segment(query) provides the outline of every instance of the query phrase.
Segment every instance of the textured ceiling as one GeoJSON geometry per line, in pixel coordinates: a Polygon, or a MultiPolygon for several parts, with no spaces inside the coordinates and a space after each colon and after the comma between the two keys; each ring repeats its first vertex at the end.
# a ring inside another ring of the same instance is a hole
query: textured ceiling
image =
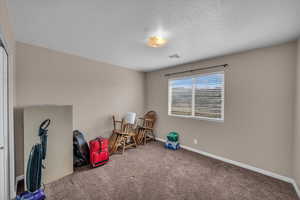
{"type": "Polygon", "coordinates": [[[144,71],[148,71],[188,62],[271,45],[297,38],[300,34],[300,0],[87,0],[10,0],[10,7],[13,15],[15,32],[17,41],[28,43],[101,61],[125,67],[144,71]],[[145,46],[146,38],[154,34],[159,34],[168,39],[167,45],[156,49],[145,46]],[[178,54],[181,58],[168,58],[173,54],[178,54]]]}

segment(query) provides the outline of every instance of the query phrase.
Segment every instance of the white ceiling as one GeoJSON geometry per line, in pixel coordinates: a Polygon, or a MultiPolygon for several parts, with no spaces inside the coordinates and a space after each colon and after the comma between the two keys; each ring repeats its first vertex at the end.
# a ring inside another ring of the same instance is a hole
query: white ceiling
{"type": "Polygon", "coordinates": [[[271,45],[297,38],[300,34],[300,0],[87,0],[10,0],[10,7],[13,14],[15,32],[17,41],[28,43],[101,61],[125,67],[143,71],[148,71],[188,62],[271,45]],[[156,49],[149,47],[145,44],[147,37],[157,33],[168,39],[168,44],[162,48],[156,49]],[[173,54],[179,54],[180,58],[168,58],[173,54]]]}

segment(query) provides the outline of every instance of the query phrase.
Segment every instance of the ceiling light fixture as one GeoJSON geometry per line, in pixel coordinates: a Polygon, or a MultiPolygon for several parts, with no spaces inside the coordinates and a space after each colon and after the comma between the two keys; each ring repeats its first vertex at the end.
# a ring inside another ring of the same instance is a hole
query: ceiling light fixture
{"type": "Polygon", "coordinates": [[[148,43],[147,41],[148,46],[155,48],[161,47],[165,45],[167,41],[167,40],[159,36],[153,36],[148,38],[148,43]]]}

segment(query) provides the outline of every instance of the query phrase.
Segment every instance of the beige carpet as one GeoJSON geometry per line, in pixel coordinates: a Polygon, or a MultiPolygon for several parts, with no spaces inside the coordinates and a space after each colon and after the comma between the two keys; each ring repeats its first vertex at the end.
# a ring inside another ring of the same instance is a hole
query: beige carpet
{"type": "Polygon", "coordinates": [[[134,200],[138,199],[151,200],[255,200],[294,200],[298,199],[292,185],[269,177],[234,166],[184,150],[173,151],[165,149],[161,143],[153,142],[144,146],[140,146],[136,149],[127,150],[123,155],[113,155],[110,162],[104,166],[93,169],[84,168],[64,178],[50,184],[46,185],[47,200],[134,200]]]}

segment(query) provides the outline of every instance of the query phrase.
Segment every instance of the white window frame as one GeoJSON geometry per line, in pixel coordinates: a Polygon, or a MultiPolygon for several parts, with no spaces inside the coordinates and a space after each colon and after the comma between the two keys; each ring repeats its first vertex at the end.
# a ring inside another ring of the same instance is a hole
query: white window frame
{"type": "Polygon", "coordinates": [[[224,118],[225,92],[225,74],[224,70],[219,70],[221,71],[210,72],[192,75],[190,76],[182,76],[168,79],[168,115],[173,117],[186,118],[201,120],[212,121],[220,122],[224,122],[224,118]],[[220,74],[218,73],[223,73],[223,80],[222,91],[221,118],[211,118],[207,117],[195,116],[195,82],[197,77],[205,76],[213,74],[220,74]],[[192,78],[193,83],[192,88],[192,115],[190,116],[184,115],[180,115],[172,114],[171,112],[172,92],[171,81],[185,79],[187,78],[192,78]]]}

